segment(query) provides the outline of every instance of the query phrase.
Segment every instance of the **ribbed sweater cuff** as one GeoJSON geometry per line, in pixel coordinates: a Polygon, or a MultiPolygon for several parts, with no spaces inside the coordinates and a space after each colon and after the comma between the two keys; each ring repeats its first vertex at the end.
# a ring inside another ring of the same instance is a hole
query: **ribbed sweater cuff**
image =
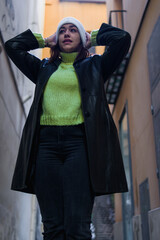
{"type": "Polygon", "coordinates": [[[91,33],[91,46],[98,46],[96,38],[97,38],[97,35],[99,30],[93,30],[91,33]]]}
{"type": "Polygon", "coordinates": [[[39,44],[39,48],[44,48],[45,46],[45,42],[41,34],[37,33],[33,33],[39,44]]]}

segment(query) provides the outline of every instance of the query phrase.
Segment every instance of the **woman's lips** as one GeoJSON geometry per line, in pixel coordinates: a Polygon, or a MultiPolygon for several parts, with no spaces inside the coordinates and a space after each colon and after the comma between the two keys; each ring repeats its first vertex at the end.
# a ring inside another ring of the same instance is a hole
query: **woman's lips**
{"type": "Polygon", "coordinates": [[[62,42],[65,43],[70,43],[73,42],[69,39],[66,39],[62,42]]]}

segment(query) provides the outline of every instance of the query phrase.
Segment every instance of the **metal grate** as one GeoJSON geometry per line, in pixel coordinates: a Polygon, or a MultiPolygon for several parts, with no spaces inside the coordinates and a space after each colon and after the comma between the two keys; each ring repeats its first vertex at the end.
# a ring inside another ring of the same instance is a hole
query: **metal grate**
{"type": "Polygon", "coordinates": [[[127,65],[129,57],[129,53],[122,61],[118,68],[116,70],[109,79],[107,83],[106,90],[106,94],[108,103],[111,104],[115,104],[118,97],[119,92],[121,87],[124,76],[124,75],[127,65]]]}
{"type": "Polygon", "coordinates": [[[115,22],[115,26],[120,28],[124,29],[123,12],[124,13],[128,12],[125,10],[111,10],[109,14],[109,23],[111,26],[114,18],[115,22]]]}
{"type": "MultiPolygon", "coordinates": [[[[117,100],[120,90],[124,76],[127,65],[129,58],[129,52],[116,70],[108,80],[106,88],[106,94],[107,100],[109,104],[115,104],[117,100]]],[[[109,24],[112,25],[114,21],[114,26],[118,27],[119,28],[124,29],[124,27],[123,14],[127,12],[126,10],[111,10],[109,14],[109,24]]]]}

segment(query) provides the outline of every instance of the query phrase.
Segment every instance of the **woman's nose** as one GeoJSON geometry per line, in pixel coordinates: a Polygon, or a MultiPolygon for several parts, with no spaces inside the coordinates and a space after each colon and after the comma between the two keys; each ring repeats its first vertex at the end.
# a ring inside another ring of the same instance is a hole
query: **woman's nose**
{"type": "Polygon", "coordinates": [[[68,28],[65,32],[65,36],[69,36],[70,34],[68,33],[70,33],[68,28]]]}

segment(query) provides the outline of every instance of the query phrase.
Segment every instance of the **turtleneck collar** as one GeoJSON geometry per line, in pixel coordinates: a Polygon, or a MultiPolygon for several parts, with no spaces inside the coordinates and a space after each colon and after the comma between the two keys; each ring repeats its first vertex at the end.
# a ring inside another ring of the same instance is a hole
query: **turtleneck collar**
{"type": "Polygon", "coordinates": [[[78,54],[78,52],[67,53],[61,52],[60,51],[60,55],[62,58],[62,62],[67,63],[73,63],[75,60],[78,54]]]}

